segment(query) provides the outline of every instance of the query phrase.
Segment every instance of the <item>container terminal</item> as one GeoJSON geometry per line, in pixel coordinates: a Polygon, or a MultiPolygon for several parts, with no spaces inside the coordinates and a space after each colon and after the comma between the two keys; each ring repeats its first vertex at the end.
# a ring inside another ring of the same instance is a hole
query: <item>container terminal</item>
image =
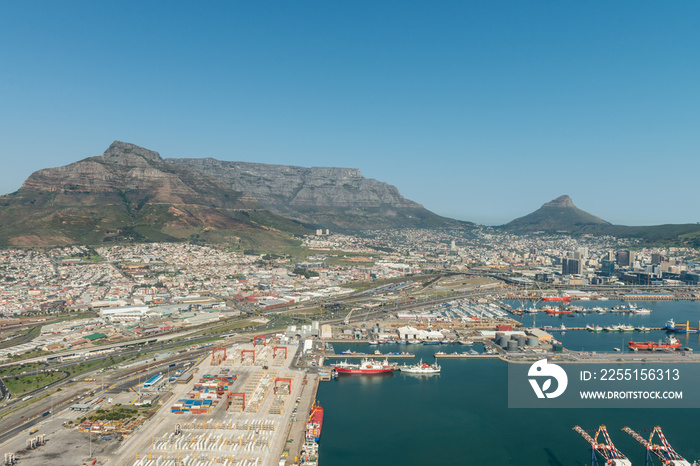
{"type": "Polygon", "coordinates": [[[138,435],[123,442],[113,464],[138,466],[169,465],[235,465],[239,466],[292,464],[300,451],[317,386],[317,375],[291,367],[299,347],[295,344],[280,344],[263,336],[256,336],[252,342],[216,347],[192,369],[192,378],[175,386],[169,399],[165,400],[153,420],[143,426],[138,435]]]}

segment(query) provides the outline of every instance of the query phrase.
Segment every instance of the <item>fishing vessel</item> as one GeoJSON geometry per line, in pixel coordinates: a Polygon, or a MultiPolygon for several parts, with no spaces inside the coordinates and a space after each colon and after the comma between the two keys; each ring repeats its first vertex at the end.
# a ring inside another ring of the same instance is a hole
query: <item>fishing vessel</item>
{"type": "Polygon", "coordinates": [[[630,349],[635,350],[645,350],[668,349],[674,349],[678,348],[682,346],[679,340],[672,336],[667,336],[664,341],[655,342],[651,341],[643,342],[639,342],[629,341],[628,345],[630,349]]]}
{"type": "Polygon", "coordinates": [[[377,361],[373,359],[363,359],[359,364],[349,363],[346,361],[338,363],[334,366],[335,370],[340,374],[373,374],[392,373],[395,367],[386,360],[383,362],[377,361]]]}
{"type": "Polygon", "coordinates": [[[592,325],[588,324],[590,325],[586,325],[586,329],[590,332],[599,332],[603,330],[603,329],[601,326],[597,325],[592,325]]]}
{"type": "Polygon", "coordinates": [[[685,324],[675,324],[674,319],[670,319],[666,322],[665,329],[672,332],[681,333],[698,333],[698,327],[690,327],[688,320],[685,324]]]}
{"type": "Polygon", "coordinates": [[[430,374],[439,373],[441,369],[437,362],[432,364],[424,363],[421,359],[419,363],[414,365],[405,365],[399,366],[399,369],[403,372],[411,374],[430,374]]]}

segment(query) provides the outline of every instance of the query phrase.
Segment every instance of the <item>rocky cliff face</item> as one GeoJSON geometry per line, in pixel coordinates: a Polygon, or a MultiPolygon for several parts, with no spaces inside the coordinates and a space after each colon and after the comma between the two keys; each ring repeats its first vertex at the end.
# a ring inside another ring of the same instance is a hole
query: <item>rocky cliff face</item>
{"type": "Polygon", "coordinates": [[[279,243],[291,242],[288,235],[309,232],[298,224],[272,214],[247,195],[233,190],[222,182],[190,169],[166,164],[158,153],[130,144],[116,141],[100,156],[88,158],[63,167],[39,170],[30,176],[17,193],[0,197],[0,242],[19,245],[46,245],[88,242],[92,244],[112,240],[175,240],[187,238],[209,238],[238,244],[244,236],[252,243],[261,238],[279,243]]]}
{"type": "Polygon", "coordinates": [[[372,179],[364,178],[358,169],[322,167],[306,168],[302,167],[240,162],[220,161],[212,158],[200,159],[167,159],[166,163],[179,167],[186,167],[223,182],[232,189],[248,193],[260,204],[281,215],[320,226],[352,229],[418,226],[438,226],[450,224],[451,220],[437,216],[419,204],[403,197],[395,186],[372,179]]]}

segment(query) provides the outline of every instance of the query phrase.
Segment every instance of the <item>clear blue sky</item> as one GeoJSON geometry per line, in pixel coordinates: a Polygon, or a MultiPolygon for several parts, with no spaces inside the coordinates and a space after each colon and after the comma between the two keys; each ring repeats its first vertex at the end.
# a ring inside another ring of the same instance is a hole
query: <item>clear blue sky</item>
{"type": "Polygon", "coordinates": [[[698,181],[700,177],[700,1],[408,1],[79,1],[0,1],[0,133],[2,161],[0,193],[15,191],[32,171],[101,154],[114,139],[131,142],[160,152],[163,157],[201,157],[307,166],[359,167],[365,176],[395,184],[405,196],[440,214],[495,225],[525,214],[561,194],[570,194],[577,206],[617,224],[637,224],[700,222],[698,181]]]}

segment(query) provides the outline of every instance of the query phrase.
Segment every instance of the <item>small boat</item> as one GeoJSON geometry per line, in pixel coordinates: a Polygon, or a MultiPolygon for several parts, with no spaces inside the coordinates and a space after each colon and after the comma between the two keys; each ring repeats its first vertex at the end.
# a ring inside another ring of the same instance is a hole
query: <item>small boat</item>
{"type": "Polygon", "coordinates": [[[375,340],[371,340],[367,343],[370,345],[378,345],[379,343],[379,342],[375,340]]]}
{"type": "Polygon", "coordinates": [[[635,330],[639,332],[646,332],[650,331],[650,328],[645,326],[640,326],[642,327],[636,327],[635,330]]]}
{"type": "Polygon", "coordinates": [[[643,308],[640,308],[632,310],[632,313],[637,314],[651,314],[652,310],[650,309],[643,308]]]}

